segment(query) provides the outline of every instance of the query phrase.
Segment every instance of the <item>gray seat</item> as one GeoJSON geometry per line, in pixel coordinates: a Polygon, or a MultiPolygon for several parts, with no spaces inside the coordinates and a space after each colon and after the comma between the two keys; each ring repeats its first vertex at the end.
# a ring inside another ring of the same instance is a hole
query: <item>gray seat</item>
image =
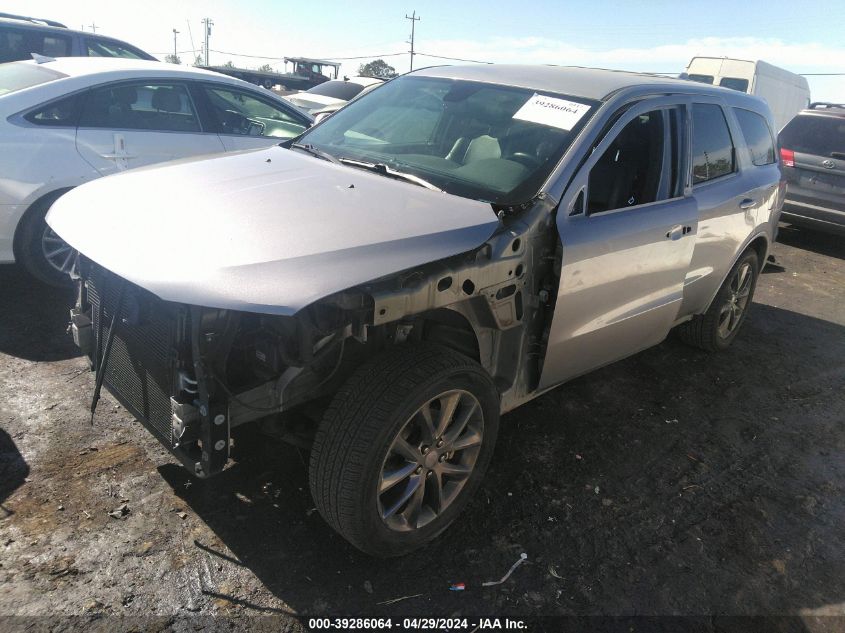
{"type": "Polygon", "coordinates": [[[501,158],[502,153],[498,139],[485,134],[467,141],[466,137],[462,137],[457,140],[445,158],[465,165],[479,160],[495,158],[501,158]]]}

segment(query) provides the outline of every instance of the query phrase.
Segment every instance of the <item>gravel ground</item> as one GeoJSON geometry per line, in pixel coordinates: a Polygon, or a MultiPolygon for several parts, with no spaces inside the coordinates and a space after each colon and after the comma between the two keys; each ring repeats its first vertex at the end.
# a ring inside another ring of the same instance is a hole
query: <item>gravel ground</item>
{"type": "Polygon", "coordinates": [[[785,227],[774,250],[779,266],[768,266],[758,286],[752,313],[731,351],[712,356],[670,340],[637,356],[573,381],[504,417],[495,459],[483,487],[462,519],[426,550],[397,560],[375,560],[358,553],[325,525],[309,499],[305,453],[268,440],[260,454],[206,482],[195,481],[109,396],[105,394],[92,427],[87,413],[94,379],[64,331],[71,295],[39,286],[15,267],[0,267],[0,603],[0,616],[75,615],[90,623],[103,614],[154,618],[152,628],[174,628],[181,617],[223,616],[230,627],[253,615],[273,615],[273,630],[298,630],[298,619],[308,615],[533,615],[566,614],[802,615],[806,623],[823,614],[845,613],[845,241],[785,227]],[[500,578],[523,551],[529,558],[503,585],[483,589],[480,582],[500,578]],[[466,592],[449,592],[451,582],[466,582],[466,592]]]}

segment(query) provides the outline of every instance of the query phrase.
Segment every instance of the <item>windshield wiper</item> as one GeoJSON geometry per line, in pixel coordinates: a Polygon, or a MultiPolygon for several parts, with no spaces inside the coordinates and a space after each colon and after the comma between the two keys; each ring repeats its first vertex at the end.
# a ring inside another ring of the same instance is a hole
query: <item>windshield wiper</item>
{"type": "Polygon", "coordinates": [[[311,144],[293,143],[289,147],[299,149],[319,158],[323,159],[336,164],[340,164],[342,162],[332,155],[316,148],[311,144]]]}
{"type": "Polygon", "coordinates": [[[444,191],[422,178],[411,174],[395,170],[383,163],[374,163],[341,157],[338,161],[343,164],[361,168],[376,172],[390,177],[407,181],[437,192],[442,192],[444,191]]]}

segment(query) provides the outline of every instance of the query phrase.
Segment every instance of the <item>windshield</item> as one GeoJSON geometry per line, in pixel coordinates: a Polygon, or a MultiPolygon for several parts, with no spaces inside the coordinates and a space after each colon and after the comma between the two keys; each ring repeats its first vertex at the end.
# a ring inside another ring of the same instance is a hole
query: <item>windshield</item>
{"type": "Polygon", "coordinates": [[[364,89],[363,85],[346,81],[338,80],[333,80],[318,85],[305,91],[304,94],[318,95],[347,101],[358,95],[364,89]]]}
{"type": "Polygon", "coordinates": [[[0,64],[0,95],[6,94],[65,77],[67,76],[58,72],[30,63],[16,63],[12,63],[0,64]]]}
{"type": "Polygon", "coordinates": [[[598,102],[562,95],[537,94],[534,90],[448,79],[407,76],[392,81],[352,102],[301,137],[298,142],[310,145],[339,159],[348,159],[387,166],[391,170],[414,176],[452,194],[504,205],[518,204],[533,198],[572,141],[597,107],[598,102]]]}

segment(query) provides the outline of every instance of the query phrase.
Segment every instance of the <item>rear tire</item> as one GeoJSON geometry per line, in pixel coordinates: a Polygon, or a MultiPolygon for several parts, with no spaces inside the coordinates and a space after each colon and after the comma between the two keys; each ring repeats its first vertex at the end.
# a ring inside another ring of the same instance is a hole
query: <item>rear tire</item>
{"type": "Polygon", "coordinates": [[[44,220],[52,204],[66,191],[60,191],[49,195],[35,202],[22,219],[16,240],[16,256],[25,269],[35,278],[47,284],[58,287],[67,287],[73,284],[68,273],[75,257],[75,251],[53,232],[44,220]]]}
{"type": "Polygon", "coordinates": [[[415,344],[396,347],[356,370],[336,395],[319,425],[310,457],[310,488],[316,507],[327,522],[351,544],[369,554],[382,557],[403,555],[424,545],[445,530],[463,510],[481,480],[491,458],[498,429],[500,399],[490,376],[477,362],[453,350],[433,344],[415,344]]]}
{"type": "Polygon", "coordinates": [[[709,309],[703,315],[697,315],[691,320],[679,326],[676,331],[683,342],[711,352],[720,351],[728,348],[738,333],[751,307],[754,292],[759,274],[760,266],[758,255],[754,250],[748,250],[740,257],[731,270],[716,295],[709,309]]]}

